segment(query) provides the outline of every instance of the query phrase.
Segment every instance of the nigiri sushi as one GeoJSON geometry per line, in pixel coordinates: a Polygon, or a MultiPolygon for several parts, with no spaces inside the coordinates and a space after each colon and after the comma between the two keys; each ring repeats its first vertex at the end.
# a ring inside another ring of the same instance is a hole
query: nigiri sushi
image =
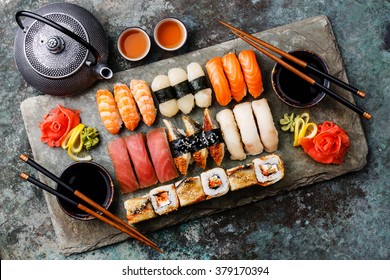
{"type": "Polygon", "coordinates": [[[244,77],[248,91],[251,95],[255,98],[259,97],[263,91],[263,85],[261,72],[256,57],[255,53],[251,50],[244,50],[239,53],[238,57],[244,77]]]}
{"type": "Polygon", "coordinates": [[[149,196],[153,207],[156,214],[161,215],[166,214],[173,211],[178,209],[179,205],[179,201],[176,192],[174,184],[169,184],[171,185],[168,185],[157,187],[153,189],[149,192],[149,196]]]}
{"type": "Polygon", "coordinates": [[[150,127],[154,123],[156,115],[156,107],[155,109],[153,98],[150,91],[149,86],[145,81],[141,80],[131,80],[130,85],[131,94],[132,94],[136,102],[142,117],[143,122],[150,127]]]}
{"type": "Polygon", "coordinates": [[[280,180],[284,177],[284,164],[282,160],[278,155],[274,154],[269,155],[254,159],[253,162],[255,170],[257,180],[261,186],[267,186],[271,184],[275,183],[280,180]]]}
{"type": "Polygon", "coordinates": [[[223,69],[228,80],[230,86],[231,94],[233,98],[236,102],[240,102],[246,94],[246,90],[247,91],[243,73],[242,72],[240,64],[235,53],[231,52],[222,57],[222,61],[223,69]]]}
{"type": "Polygon", "coordinates": [[[103,89],[99,89],[96,94],[96,100],[100,116],[103,123],[108,132],[112,134],[118,134],[120,130],[122,124],[122,120],[116,103],[114,97],[110,91],[103,89]]]}
{"type": "Polygon", "coordinates": [[[117,104],[119,112],[124,123],[126,128],[130,130],[130,131],[134,131],[138,124],[141,119],[133,96],[129,88],[125,84],[117,83],[114,86],[114,94],[115,100],[117,104]]]}
{"type": "Polygon", "coordinates": [[[234,116],[241,135],[241,139],[244,144],[244,148],[247,153],[251,155],[255,155],[260,154],[263,150],[263,146],[260,140],[260,137],[257,131],[256,123],[253,115],[251,103],[246,101],[245,103],[241,103],[236,105],[233,109],[234,116]]]}
{"type": "Polygon", "coordinates": [[[207,85],[205,74],[200,64],[195,62],[191,62],[187,67],[188,79],[195,97],[195,102],[198,107],[205,108],[210,106],[212,101],[212,90],[207,85]]]}
{"type": "Polygon", "coordinates": [[[225,169],[219,168],[221,167],[217,167],[210,170],[201,173],[201,181],[203,189],[206,195],[206,199],[209,199],[221,196],[225,194],[229,191],[229,182],[226,174],[224,170],[225,169]]]}
{"type": "MultiPolygon", "coordinates": [[[[204,142],[202,143],[202,137],[194,137],[190,139],[198,139],[201,141],[194,141],[195,143],[191,143],[189,144],[195,146],[199,146],[201,147],[196,147],[194,152],[192,152],[192,156],[197,165],[204,170],[206,167],[208,154],[208,150],[204,142]],[[196,143],[197,142],[201,142],[201,143],[196,143]]],[[[190,117],[186,115],[185,114],[182,118],[182,119],[186,128],[186,136],[191,136],[200,133],[202,130],[202,126],[190,117]]]]}
{"type": "Polygon", "coordinates": [[[191,154],[188,147],[187,138],[179,131],[177,127],[172,124],[169,120],[164,119],[163,121],[168,131],[168,137],[170,144],[171,150],[175,164],[180,173],[186,176],[189,164],[191,160],[191,154]]]}
{"type": "Polygon", "coordinates": [[[225,143],[230,154],[230,160],[242,160],[246,158],[246,157],[237,126],[233,113],[230,109],[225,109],[217,113],[216,118],[220,125],[225,143]]]}
{"type": "Polygon", "coordinates": [[[194,96],[191,89],[187,78],[187,74],[185,70],[181,68],[173,68],[168,71],[168,76],[171,86],[175,89],[178,107],[182,113],[186,114],[190,113],[195,104],[194,100],[194,96]]]}
{"type": "Polygon", "coordinates": [[[164,75],[157,75],[153,80],[151,84],[151,88],[156,97],[159,104],[159,110],[162,115],[166,117],[171,117],[177,114],[179,108],[177,102],[176,95],[174,90],[171,86],[168,76],[164,75]]]}
{"type": "MultiPolygon", "coordinates": [[[[223,141],[223,139],[219,138],[219,140],[214,143],[210,143],[209,147],[208,148],[210,155],[218,166],[220,166],[224,157],[225,151],[225,144],[223,141]]],[[[221,133],[221,131],[217,122],[212,118],[208,109],[207,107],[204,111],[203,128],[204,132],[213,131],[216,133],[221,133]]]]}
{"type": "Polygon", "coordinates": [[[211,59],[206,63],[206,69],[212,85],[218,103],[222,106],[226,106],[231,100],[231,93],[228,81],[225,75],[220,57],[215,57],[211,59]]]}
{"type": "Polygon", "coordinates": [[[129,224],[133,224],[150,219],[157,217],[156,213],[155,213],[148,194],[143,196],[134,198],[126,200],[124,203],[124,207],[126,211],[126,218],[129,224]]]}
{"type": "Polygon", "coordinates": [[[277,150],[279,141],[278,137],[278,133],[275,127],[271,111],[267,101],[265,98],[263,98],[252,102],[252,107],[257,121],[257,125],[259,129],[260,137],[265,151],[269,152],[273,152],[277,150]]]}

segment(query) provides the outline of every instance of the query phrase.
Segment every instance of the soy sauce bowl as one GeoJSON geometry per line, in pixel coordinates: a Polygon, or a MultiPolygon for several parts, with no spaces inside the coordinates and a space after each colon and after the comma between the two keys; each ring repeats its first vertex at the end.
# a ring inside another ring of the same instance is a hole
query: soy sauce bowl
{"type": "MultiPolygon", "coordinates": [[[[296,75],[279,64],[276,63],[272,71],[271,78],[272,86],[279,99],[288,105],[297,108],[309,108],[316,105],[325,97],[326,93],[314,87],[296,75]]],[[[324,59],[314,52],[306,50],[297,50],[289,52],[289,53],[315,67],[323,72],[329,74],[329,68],[324,59]]],[[[312,78],[318,83],[327,88],[330,88],[330,82],[324,78],[316,76],[304,69],[284,58],[282,60],[287,62],[294,67],[312,78]]]]}
{"type": "MultiPolygon", "coordinates": [[[[114,194],[114,184],[112,178],[107,170],[99,164],[91,162],[81,162],[70,165],[66,168],[60,176],[60,179],[70,185],[75,190],[77,190],[107,210],[112,202],[114,194]]],[[[57,198],[60,207],[65,214],[75,219],[85,221],[95,219],[95,217],[79,209],[70,203],[59,198],[57,198]]],[[[61,193],[78,203],[80,203],[92,209],[95,209],[74,195],[73,193],[61,185],[57,184],[56,189],[61,193]]],[[[95,211],[99,214],[102,212],[95,211]]]]}

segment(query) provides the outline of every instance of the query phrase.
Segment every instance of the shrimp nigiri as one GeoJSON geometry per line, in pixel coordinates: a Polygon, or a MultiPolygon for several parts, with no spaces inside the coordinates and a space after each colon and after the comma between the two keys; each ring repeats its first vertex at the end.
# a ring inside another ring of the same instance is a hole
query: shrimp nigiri
{"type": "Polygon", "coordinates": [[[133,95],[142,116],[143,121],[146,125],[150,126],[154,123],[156,115],[156,110],[153,99],[150,89],[148,85],[145,81],[141,80],[132,80],[130,83],[130,87],[132,95],[133,95]]]}
{"type": "Polygon", "coordinates": [[[118,109],[126,128],[130,130],[130,131],[134,131],[139,124],[140,118],[136,104],[134,98],[131,93],[129,88],[124,84],[118,83],[114,85],[114,95],[116,103],[117,103],[118,109]]]}
{"type": "Polygon", "coordinates": [[[111,92],[107,90],[102,89],[97,91],[96,96],[97,104],[101,119],[104,125],[108,131],[112,134],[117,134],[121,128],[122,122],[115,100],[111,92]]]}
{"type": "Polygon", "coordinates": [[[255,98],[259,97],[263,91],[262,75],[261,74],[260,68],[257,62],[255,53],[251,50],[244,50],[239,53],[238,58],[239,62],[240,62],[244,77],[249,93],[255,98]]]}
{"type": "Polygon", "coordinates": [[[246,94],[246,86],[243,73],[242,72],[240,64],[235,53],[231,52],[222,57],[222,63],[224,71],[229,82],[232,97],[236,102],[240,102],[246,94]]]}
{"type": "Polygon", "coordinates": [[[231,98],[231,93],[228,81],[225,75],[220,57],[215,57],[211,59],[206,63],[206,69],[208,73],[210,80],[218,102],[222,106],[226,106],[230,102],[231,98]]]}

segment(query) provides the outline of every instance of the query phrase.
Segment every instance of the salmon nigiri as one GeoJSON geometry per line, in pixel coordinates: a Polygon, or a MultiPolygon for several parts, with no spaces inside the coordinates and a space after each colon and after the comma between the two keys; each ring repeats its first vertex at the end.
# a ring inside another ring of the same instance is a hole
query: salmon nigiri
{"type": "Polygon", "coordinates": [[[210,80],[218,102],[222,106],[226,106],[230,102],[231,98],[231,93],[228,81],[225,75],[220,57],[215,57],[207,62],[206,67],[210,80]]]}
{"type": "Polygon", "coordinates": [[[241,65],[247,87],[250,94],[255,98],[259,97],[263,91],[262,75],[261,74],[260,68],[257,62],[255,53],[251,50],[244,50],[239,53],[238,58],[241,65]]]}
{"type": "Polygon", "coordinates": [[[122,120],[118,110],[117,105],[113,96],[110,91],[103,89],[99,89],[96,94],[96,99],[99,112],[103,123],[107,130],[112,134],[118,134],[122,124],[122,120]]]}
{"type": "Polygon", "coordinates": [[[138,125],[140,120],[140,117],[134,98],[131,93],[129,88],[124,84],[118,83],[114,85],[114,92],[115,100],[117,104],[119,111],[126,128],[130,130],[130,131],[134,131],[138,125]]]}
{"type": "Polygon", "coordinates": [[[239,61],[235,53],[231,52],[222,57],[222,63],[224,71],[229,82],[232,97],[236,102],[240,102],[246,94],[246,86],[244,78],[239,61]]]}

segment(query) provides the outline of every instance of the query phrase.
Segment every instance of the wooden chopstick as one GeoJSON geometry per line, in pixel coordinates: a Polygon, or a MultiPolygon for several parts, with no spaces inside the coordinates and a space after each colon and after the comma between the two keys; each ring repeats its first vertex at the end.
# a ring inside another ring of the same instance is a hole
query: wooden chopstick
{"type": "Polygon", "coordinates": [[[305,68],[312,72],[316,73],[319,76],[321,76],[331,81],[337,85],[358,96],[363,98],[366,94],[365,92],[354,87],[335,77],[323,72],[304,61],[266,42],[243,31],[223,21],[217,20],[222,24],[240,34],[251,39],[253,41],[265,47],[287,59],[293,62],[303,68],[305,68]]]}
{"type": "MultiPolygon", "coordinates": [[[[31,166],[45,175],[54,181],[66,188],[82,200],[95,208],[115,221],[116,223],[107,219],[108,218],[102,217],[107,221],[109,221],[108,224],[113,226],[123,232],[153,248],[162,253],[164,252],[156,246],[158,245],[152,241],[129,225],[103,207],[92,200],[77,190],[74,189],[52,173],[25,155],[23,153],[20,158],[31,166]]],[[[98,218],[102,216],[97,213],[81,204],[81,206],[76,206],[80,209],[95,217],[99,216],[98,218]],[[91,210],[93,214],[90,212],[91,210]]],[[[29,182],[30,181],[34,181],[33,183],[39,182],[41,188],[43,183],[30,176],[25,177],[21,176],[24,179],[30,178],[29,182]]],[[[51,191],[48,191],[52,193],[53,189],[45,185],[51,191]]],[[[62,196],[62,194],[55,191],[62,196]]],[[[69,198],[64,200],[68,200],[69,198]]]]}

